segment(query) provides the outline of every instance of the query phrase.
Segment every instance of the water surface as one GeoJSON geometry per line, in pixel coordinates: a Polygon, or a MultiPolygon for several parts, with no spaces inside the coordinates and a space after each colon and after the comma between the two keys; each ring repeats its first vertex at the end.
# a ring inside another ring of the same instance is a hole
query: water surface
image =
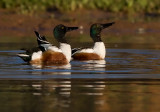
{"type": "Polygon", "coordinates": [[[15,111],[16,112],[27,112],[31,111],[48,112],[72,112],[104,112],[108,111],[113,112],[159,112],[160,108],[159,106],[160,88],[159,83],[160,77],[160,50],[155,47],[160,45],[134,44],[130,45],[114,44],[106,44],[107,48],[106,49],[107,54],[105,60],[97,61],[86,61],[82,62],[73,60],[70,64],[63,66],[45,66],[30,65],[22,61],[16,54],[24,51],[18,49],[16,45],[9,48],[7,44],[4,44],[0,49],[0,100],[1,98],[0,107],[0,111],[3,112],[15,111]]]}

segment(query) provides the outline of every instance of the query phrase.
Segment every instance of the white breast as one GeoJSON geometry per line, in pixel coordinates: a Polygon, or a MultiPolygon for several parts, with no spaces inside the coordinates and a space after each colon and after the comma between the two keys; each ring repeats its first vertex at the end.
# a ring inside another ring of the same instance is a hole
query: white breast
{"type": "Polygon", "coordinates": [[[98,54],[102,59],[104,59],[106,54],[105,46],[103,42],[95,42],[94,47],[93,46],[94,53],[98,54]]]}
{"type": "Polygon", "coordinates": [[[62,51],[62,52],[66,57],[68,61],[69,63],[71,59],[71,46],[69,44],[65,43],[60,43],[60,48],[62,51]]]}

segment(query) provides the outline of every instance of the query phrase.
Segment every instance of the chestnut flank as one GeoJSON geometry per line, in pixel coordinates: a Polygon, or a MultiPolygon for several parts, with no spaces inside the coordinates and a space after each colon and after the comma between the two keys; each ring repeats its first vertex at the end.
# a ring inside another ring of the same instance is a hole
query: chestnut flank
{"type": "Polygon", "coordinates": [[[46,65],[51,64],[68,64],[68,62],[64,54],[59,52],[47,51],[45,52],[44,52],[42,56],[42,60],[43,64],[48,64],[46,65]]]}
{"type": "Polygon", "coordinates": [[[77,53],[72,56],[74,60],[79,60],[83,61],[88,60],[102,60],[102,58],[98,55],[95,53],[77,53]]]}

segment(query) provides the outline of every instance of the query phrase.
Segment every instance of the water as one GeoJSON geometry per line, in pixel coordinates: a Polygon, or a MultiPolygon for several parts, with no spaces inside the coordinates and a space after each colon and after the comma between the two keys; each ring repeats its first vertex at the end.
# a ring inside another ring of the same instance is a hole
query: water
{"type": "Polygon", "coordinates": [[[8,48],[7,49],[5,45],[1,47],[0,54],[0,100],[1,98],[0,107],[0,111],[3,112],[29,112],[33,111],[46,112],[105,112],[159,112],[160,84],[160,52],[159,45],[134,44],[130,45],[112,44],[106,44],[107,48],[106,50],[107,54],[105,60],[99,61],[89,61],[81,62],[72,60],[70,64],[63,66],[45,66],[30,65],[22,61],[16,54],[23,52],[16,47],[8,48]]]}

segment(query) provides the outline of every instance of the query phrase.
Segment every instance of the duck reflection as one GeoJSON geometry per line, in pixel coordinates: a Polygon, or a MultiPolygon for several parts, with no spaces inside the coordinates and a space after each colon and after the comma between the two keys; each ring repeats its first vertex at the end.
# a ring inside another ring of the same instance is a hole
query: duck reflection
{"type": "Polygon", "coordinates": [[[55,77],[53,78],[56,78],[56,74],[57,75],[71,75],[71,70],[70,72],[71,66],[71,64],[63,65],[57,65],[59,66],[56,65],[52,66],[48,66],[34,65],[32,63],[32,67],[33,71],[32,69],[32,74],[35,75],[33,74],[44,75],[42,76],[44,79],[48,77],[49,78],[48,76],[49,74],[51,79],[53,77],[50,75],[54,75],[55,77]]]}
{"type": "Polygon", "coordinates": [[[58,106],[62,108],[72,108],[72,104],[73,105],[81,106],[79,104],[83,104],[89,99],[90,99],[88,103],[89,105],[90,103],[93,105],[97,104],[101,104],[104,102],[102,101],[97,99],[99,95],[100,96],[102,96],[105,94],[103,93],[105,86],[106,88],[106,82],[101,80],[87,80],[67,79],[63,79],[61,80],[56,80],[40,81],[42,82],[32,84],[32,87],[36,92],[31,93],[35,96],[46,96],[44,100],[49,104],[46,108],[55,109],[57,105],[58,106]],[[84,98],[81,97],[83,96],[84,98]],[[78,105],[76,104],[78,103],[78,105]],[[93,96],[95,97],[92,97],[93,96]]]}
{"type": "Polygon", "coordinates": [[[66,69],[70,69],[71,68],[71,64],[70,63],[68,64],[63,65],[59,64],[49,65],[35,64],[31,64],[32,68],[35,69],[42,69],[46,68],[57,69],[61,68],[66,69]]]}
{"type": "Polygon", "coordinates": [[[136,112],[134,111],[143,112],[158,112],[159,108],[160,89],[159,88],[160,82],[156,80],[150,81],[149,80],[143,81],[135,81],[127,80],[129,81],[124,80],[118,81],[109,81],[106,79],[59,79],[55,80],[13,80],[12,81],[8,80],[1,80],[0,87],[1,92],[0,93],[0,97],[1,101],[0,103],[1,107],[0,110],[5,110],[15,112],[27,111],[28,112],[33,111],[38,112],[36,111],[43,112],[72,112],[70,111],[77,112],[78,109],[80,112],[84,110],[90,112],[126,112],[124,111],[131,112],[136,112]],[[147,111],[142,107],[147,107],[147,111]]]}
{"type": "Polygon", "coordinates": [[[82,66],[87,70],[94,70],[101,71],[105,71],[106,67],[106,61],[104,60],[92,60],[88,61],[83,61],[87,63],[83,65],[82,66]]]}

